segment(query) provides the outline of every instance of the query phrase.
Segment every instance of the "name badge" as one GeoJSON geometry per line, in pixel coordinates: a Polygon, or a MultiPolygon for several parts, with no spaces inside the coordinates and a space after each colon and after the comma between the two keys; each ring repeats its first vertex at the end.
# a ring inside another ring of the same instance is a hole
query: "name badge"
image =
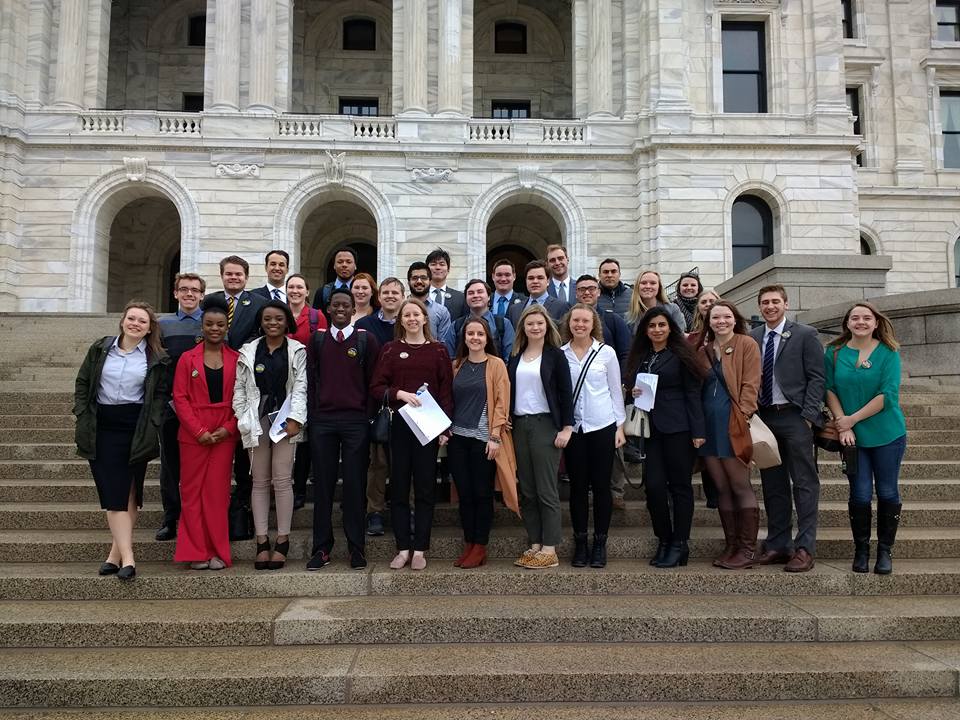
{"type": "Polygon", "coordinates": [[[256,373],[263,373],[265,370],[265,365],[261,363],[258,363],[255,367],[254,369],[256,373]]]}
{"type": "Polygon", "coordinates": [[[358,356],[358,352],[356,348],[352,347],[348,349],[347,353],[348,357],[352,358],[356,358],[358,356]]]}
{"type": "Polygon", "coordinates": [[[195,378],[199,376],[199,373],[197,369],[193,369],[191,373],[191,376],[195,378]]]}
{"type": "Polygon", "coordinates": [[[408,353],[404,351],[399,354],[399,357],[402,359],[406,359],[410,356],[409,355],[408,353]]]}

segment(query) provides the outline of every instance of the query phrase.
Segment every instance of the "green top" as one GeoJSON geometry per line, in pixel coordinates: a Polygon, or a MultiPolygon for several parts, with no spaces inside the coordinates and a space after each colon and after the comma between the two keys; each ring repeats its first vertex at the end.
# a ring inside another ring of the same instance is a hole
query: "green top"
{"type": "Polygon", "coordinates": [[[899,393],[901,373],[900,353],[881,343],[872,352],[863,366],[856,368],[859,355],[858,351],[847,346],[841,348],[827,347],[825,353],[826,390],[832,391],[837,397],[845,414],[849,415],[858,411],[879,394],[885,399],[883,409],[871,417],[857,423],[853,429],[859,447],[876,447],[888,444],[906,434],[906,424],[899,402],[899,393]]]}

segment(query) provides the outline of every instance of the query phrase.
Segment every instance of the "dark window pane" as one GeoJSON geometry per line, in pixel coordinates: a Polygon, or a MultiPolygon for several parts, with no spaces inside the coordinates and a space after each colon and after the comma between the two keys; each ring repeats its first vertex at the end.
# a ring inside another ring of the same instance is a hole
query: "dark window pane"
{"type": "Polygon", "coordinates": [[[495,24],[495,53],[500,54],[523,54],[527,53],[527,29],[525,25],[518,23],[503,22],[495,24]]]}
{"type": "Polygon", "coordinates": [[[956,133],[945,133],[943,137],[943,142],[944,168],[960,168],[960,134],[956,133]]]}
{"type": "Polygon", "coordinates": [[[723,83],[724,113],[757,113],[766,111],[763,101],[763,90],[761,86],[762,76],[754,74],[724,74],[723,83]]]}
{"type": "Polygon", "coordinates": [[[732,210],[732,230],[733,270],[735,274],[773,253],[773,219],[769,206],[762,199],[746,194],[735,201],[732,210]]]}
{"type": "Polygon", "coordinates": [[[379,102],[377,98],[339,98],[339,112],[343,115],[370,116],[377,116],[379,113],[379,102]]]}
{"type": "Polygon", "coordinates": [[[855,37],[853,18],[853,0],[841,0],[842,12],[842,22],[843,38],[851,38],[855,37]]]}
{"type": "Polygon", "coordinates": [[[183,112],[202,112],[204,108],[204,98],[202,93],[183,93],[182,108],[183,112]]]}
{"type": "Polygon", "coordinates": [[[502,101],[494,100],[492,103],[492,118],[497,119],[526,119],[530,117],[530,101],[502,101]]]}
{"type": "Polygon", "coordinates": [[[861,236],[859,241],[860,245],[860,254],[869,256],[873,254],[872,249],[868,241],[862,236],[861,236]]]}
{"type": "Polygon", "coordinates": [[[199,15],[190,18],[188,28],[188,46],[202,47],[205,46],[206,20],[206,15],[199,15]]]}
{"type": "Polygon", "coordinates": [[[747,71],[756,72],[761,69],[763,53],[761,47],[762,33],[757,31],[757,23],[724,23],[722,33],[722,54],[724,71],[747,71]]]}
{"type": "Polygon", "coordinates": [[[367,19],[354,19],[343,22],[343,49],[357,51],[376,51],[376,25],[375,21],[367,19]]]}

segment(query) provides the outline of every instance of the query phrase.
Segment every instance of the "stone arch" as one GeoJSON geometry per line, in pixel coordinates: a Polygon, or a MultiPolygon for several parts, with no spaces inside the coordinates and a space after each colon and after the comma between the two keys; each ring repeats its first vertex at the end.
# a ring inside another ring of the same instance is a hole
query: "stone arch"
{"type": "Polygon", "coordinates": [[[479,42],[475,50],[479,55],[494,55],[493,37],[495,23],[505,21],[515,22],[525,25],[527,29],[528,55],[566,57],[570,43],[565,41],[554,19],[534,7],[517,2],[502,2],[486,7],[476,14],[475,21],[479,42]]]}
{"type": "Polygon", "coordinates": [[[396,261],[396,223],[392,207],[387,199],[372,183],[361,177],[346,173],[341,184],[327,180],[326,173],[318,173],[302,180],[288,192],[278,208],[274,222],[273,247],[285,250],[290,256],[290,266],[292,270],[300,270],[300,232],[306,219],[314,209],[330,201],[343,200],[358,203],[372,214],[377,224],[378,278],[393,274],[396,261]]]}
{"type": "Polygon", "coordinates": [[[498,211],[509,205],[525,203],[541,208],[553,217],[560,227],[570,258],[572,268],[583,268],[587,267],[586,242],[586,223],[583,211],[571,193],[555,182],[539,176],[529,182],[522,183],[518,176],[500,181],[485,191],[473,205],[468,223],[467,248],[467,277],[486,277],[486,232],[489,222],[498,211]]]}
{"type": "Polygon", "coordinates": [[[883,246],[882,245],[879,234],[876,230],[867,224],[861,223],[859,227],[859,237],[865,239],[871,248],[873,255],[879,255],[884,254],[883,246]]]}
{"type": "Polygon", "coordinates": [[[330,51],[339,51],[342,46],[342,29],[343,21],[348,19],[367,18],[374,20],[377,25],[377,54],[390,54],[392,46],[392,9],[374,0],[344,0],[334,4],[319,14],[311,23],[304,36],[304,48],[305,52],[330,51]]]}
{"type": "Polygon", "coordinates": [[[752,179],[741,182],[729,190],[723,206],[724,238],[724,277],[731,277],[733,267],[733,250],[732,211],[734,202],[743,195],[750,195],[760,198],[769,206],[773,219],[773,253],[789,253],[790,224],[787,200],[781,188],[767,181],[752,179]]]}
{"type": "Polygon", "coordinates": [[[172,202],[180,216],[181,228],[180,252],[182,271],[196,271],[199,257],[199,213],[196,203],[185,186],[172,176],[154,169],[147,169],[141,179],[133,179],[127,168],[120,168],[98,178],[81,196],[74,211],[70,231],[70,275],[67,295],[74,310],[82,312],[103,312],[106,306],[106,291],[109,254],[110,228],[118,212],[133,200],[146,197],[161,197],[172,202]]]}

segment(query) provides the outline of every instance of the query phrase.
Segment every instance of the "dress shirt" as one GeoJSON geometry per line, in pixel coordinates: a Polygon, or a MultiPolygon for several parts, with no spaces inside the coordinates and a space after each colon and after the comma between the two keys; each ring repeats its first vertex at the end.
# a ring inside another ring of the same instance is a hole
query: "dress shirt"
{"type": "Polygon", "coordinates": [[[570,367],[572,385],[575,391],[582,367],[593,351],[600,349],[589,367],[579,395],[575,400],[574,409],[574,431],[590,432],[604,428],[611,424],[622,425],[625,420],[624,404],[621,398],[621,377],[618,359],[614,350],[609,346],[594,340],[590,350],[581,361],[568,343],[562,347],[570,367]]]}
{"type": "Polygon", "coordinates": [[[554,288],[557,297],[565,302],[569,302],[569,292],[571,284],[571,279],[568,275],[567,279],[561,280],[552,279],[551,282],[554,288]]]}
{"type": "Polygon", "coordinates": [[[265,289],[271,300],[278,299],[286,304],[287,298],[285,288],[275,288],[269,284],[265,285],[265,289]],[[279,294],[279,298],[276,298],[274,294],[275,292],[279,294]]]}
{"type": "MultiPolygon", "coordinates": [[[[776,360],[786,321],[786,317],[784,317],[775,329],[770,329],[766,324],[764,330],[763,343],[760,349],[762,361],[769,335],[774,334],[774,357],[776,362],[776,360]]],[[[772,380],[772,391],[771,400],[772,404],[777,405],[787,404],[789,402],[784,395],[774,372],[772,380]]]]}
{"type": "Polygon", "coordinates": [[[548,293],[544,291],[544,293],[536,297],[530,296],[524,308],[529,307],[533,304],[545,305],[546,301],[550,297],[548,293]]]}
{"type": "Polygon", "coordinates": [[[110,347],[102,369],[96,402],[102,405],[139,404],[144,402],[144,387],[147,370],[146,339],[142,339],[135,348],[126,353],[119,348],[119,335],[110,347]]]}
{"type": "Polygon", "coordinates": [[[342,288],[347,289],[351,289],[352,279],[344,281],[338,277],[334,282],[332,289],[338,289],[342,288]]]}
{"type": "Polygon", "coordinates": [[[450,356],[453,357],[455,353],[455,340],[452,323],[449,311],[441,304],[433,301],[428,293],[426,297],[421,299],[427,308],[432,332],[436,341],[443,342],[447,349],[450,356]]]}
{"type": "Polygon", "coordinates": [[[354,326],[352,323],[341,329],[331,325],[328,332],[332,333],[333,338],[339,342],[344,342],[354,333],[354,326]],[[337,332],[342,332],[343,338],[342,340],[337,340],[337,332]]]}
{"type": "Polygon", "coordinates": [[[548,414],[550,410],[544,389],[541,374],[542,355],[529,362],[520,357],[516,372],[515,406],[513,414],[518,416],[544,414],[548,414]]]}
{"type": "Polygon", "coordinates": [[[430,295],[431,299],[445,306],[445,301],[447,298],[447,294],[448,290],[446,285],[439,287],[431,286],[430,291],[430,295]],[[439,291],[439,300],[437,294],[439,291]]]}

